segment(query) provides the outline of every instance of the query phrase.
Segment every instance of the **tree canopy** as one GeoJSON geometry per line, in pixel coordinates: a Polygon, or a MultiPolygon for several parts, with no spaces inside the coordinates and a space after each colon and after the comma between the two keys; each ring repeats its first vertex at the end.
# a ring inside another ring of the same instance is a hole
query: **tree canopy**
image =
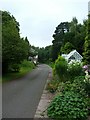
{"type": "Polygon", "coordinates": [[[87,33],[85,38],[84,49],[84,54],[83,52],[84,58],[84,64],[90,64],[90,15],[88,15],[87,26],[87,33]]]}
{"type": "MultiPolygon", "coordinates": [[[[41,48],[30,45],[29,41],[27,37],[23,38],[20,37],[20,28],[19,22],[16,21],[15,17],[8,12],[6,11],[1,11],[2,13],[2,57],[3,73],[8,71],[11,70],[15,70],[15,65],[17,69],[17,66],[25,59],[27,59],[28,61],[29,56],[33,57],[36,55],[38,55],[38,61],[42,63],[44,63],[50,61],[54,61],[59,57],[57,56],[63,54],[67,54],[74,49],[76,49],[82,56],[82,52],[84,56],[84,60],[86,63],[90,63],[90,34],[90,16],[88,20],[84,20],[83,23],[83,24],[78,23],[78,20],[74,17],[71,22],[61,22],[56,28],[53,35],[52,45],[46,46],[45,48],[43,47],[41,48]],[[87,30],[87,34],[86,32],[87,30]]],[[[0,25],[1,27],[1,23],[0,25]]]]}
{"type": "Polygon", "coordinates": [[[27,59],[29,50],[29,43],[27,38],[24,38],[26,39],[20,37],[19,28],[19,24],[14,17],[13,15],[12,17],[10,13],[6,11],[2,11],[2,63],[3,67],[2,67],[3,72],[7,72],[9,69],[13,69],[13,66],[17,65],[16,66],[22,61],[25,59],[27,59]]]}
{"type": "Polygon", "coordinates": [[[54,40],[52,42],[52,60],[55,61],[58,57],[58,55],[63,53],[67,53],[73,49],[75,49],[82,55],[84,49],[82,48],[84,48],[84,44],[86,33],[86,21],[83,22],[83,24],[79,24],[77,19],[75,18],[77,17],[74,17],[71,22],[62,22],[57,26],[55,31],[53,35],[54,40]]]}

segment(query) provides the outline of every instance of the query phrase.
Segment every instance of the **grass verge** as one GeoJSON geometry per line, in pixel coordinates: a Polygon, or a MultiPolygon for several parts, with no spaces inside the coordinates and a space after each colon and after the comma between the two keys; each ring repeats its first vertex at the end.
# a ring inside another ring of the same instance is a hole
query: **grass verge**
{"type": "Polygon", "coordinates": [[[20,71],[18,72],[13,72],[5,74],[2,76],[2,82],[6,82],[17,79],[17,78],[21,78],[22,77],[32,70],[34,68],[35,68],[34,64],[29,61],[25,61],[21,64],[20,71]]]}

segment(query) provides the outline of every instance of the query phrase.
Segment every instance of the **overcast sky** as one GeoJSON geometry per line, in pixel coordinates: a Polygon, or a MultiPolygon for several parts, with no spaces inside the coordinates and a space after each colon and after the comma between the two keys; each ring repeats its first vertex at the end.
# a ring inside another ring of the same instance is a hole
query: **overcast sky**
{"type": "Polygon", "coordinates": [[[3,10],[9,11],[12,14],[10,15],[14,15],[14,16],[19,23],[20,25],[20,29],[21,37],[26,37],[27,35],[29,42],[30,40],[30,44],[35,46],[44,47],[52,44],[52,40],[53,40],[52,36],[54,32],[56,27],[62,22],[71,21],[73,17],[75,17],[77,18],[79,23],[83,23],[83,20],[87,18],[88,10],[88,1],[90,0],[0,0],[0,9],[3,10]]]}

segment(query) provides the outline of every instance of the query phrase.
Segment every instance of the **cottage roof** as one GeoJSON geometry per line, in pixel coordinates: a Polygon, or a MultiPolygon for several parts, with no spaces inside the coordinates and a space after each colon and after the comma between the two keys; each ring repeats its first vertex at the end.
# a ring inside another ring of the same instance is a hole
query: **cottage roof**
{"type": "Polygon", "coordinates": [[[68,60],[68,59],[72,57],[72,56],[76,58],[74,59],[81,60],[82,60],[83,57],[75,50],[72,51],[68,54],[62,54],[63,57],[68,60]]]}
{"type": "Polygon", "coordinates": [[[68,60],[71,56],[74,56],[76,59],[76,57],[82,59],[83,57],[75,50],[71,51],[67,56],[68,60]]]}

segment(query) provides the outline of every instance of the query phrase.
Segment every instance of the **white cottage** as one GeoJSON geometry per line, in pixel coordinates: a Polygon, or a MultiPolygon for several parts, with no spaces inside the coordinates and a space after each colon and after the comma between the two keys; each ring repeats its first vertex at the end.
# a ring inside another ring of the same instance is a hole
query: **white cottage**
{"type": "Polygon", "coordinates": [[[29,56],[29,58],[27,58],[35,64],[37,64],[38,60],[38,55],[37,55],[33,57],[29,56]]]}
{"type": "Polygon", "coordinates": [[[81,62],[83,58],[76,50],[71,51],[69,54],[62,54],[62,58],[63,57],[69,62],[67,63],[77,62],[81,62]]]}

